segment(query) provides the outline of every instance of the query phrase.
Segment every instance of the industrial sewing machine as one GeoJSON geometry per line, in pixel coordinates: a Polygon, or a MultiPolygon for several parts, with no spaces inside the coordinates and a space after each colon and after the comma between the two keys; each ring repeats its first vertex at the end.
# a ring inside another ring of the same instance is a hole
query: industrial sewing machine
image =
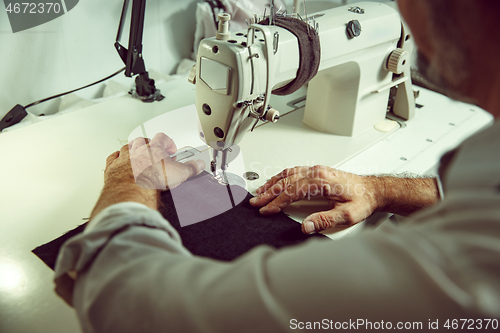
{"type": "MultiPolygon", "coordinates": [[[[319,131],[344,136],[355,136],[374,126],[383,131],[388,130],[386,116],[388,111],[403,119],[410,119],[414,114],[414,96],[411,85],[409,61],[410,51],[406,42],[409,38],[409,33],[396,10],[386,3],[361,2],[353,6],[343,6],[317,13],[307,18],[294,14],[295,19],[307,23],[306,39],[317,34],[319,38],[320,50],[313,50],[319,55],[317,73],[309,83],[303,122],[319,131]]],[[[229,14],[219,14],[219,29],[216,37],[202,40],[198,52],[196,65],[191,73],[190,81],[196,84],[196,104],[201,137],[213,150],[211,170],[220,183],[226,183],[227,151],[241,140],[247,131],[252,130],[259,121],[276,122],[280,114],[269,105],[270,93],[293,82],[304,65],[301,55],[310,45],[300,44],[298,31],[292,31],[277,25],[280,19],[293,17],[284,13],[274,13],[271,9],[271,14],[264,18],[253,17],[246,32],[228,33],[229,14]],[[268,22],[259,24],[263,18],[268,22]]]]}

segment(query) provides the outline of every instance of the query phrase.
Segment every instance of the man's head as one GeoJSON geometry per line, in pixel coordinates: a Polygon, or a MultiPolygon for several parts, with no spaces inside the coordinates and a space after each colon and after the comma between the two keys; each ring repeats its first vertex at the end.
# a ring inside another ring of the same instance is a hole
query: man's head
{"type": "Polygon", "coordinates": [[[418,65],[421,72],[428,80],[445,90],[450,97],[477,103],[493,112],[489,106],[492,92],[499,83],[500,67],[497,63],[500,58],[500,47],[498,43],[500,36],[500,29],[497,21],[500,19],[500,0],[399,0],[400,11],[409,25],[419,49],[418,60],[418,65]]]}

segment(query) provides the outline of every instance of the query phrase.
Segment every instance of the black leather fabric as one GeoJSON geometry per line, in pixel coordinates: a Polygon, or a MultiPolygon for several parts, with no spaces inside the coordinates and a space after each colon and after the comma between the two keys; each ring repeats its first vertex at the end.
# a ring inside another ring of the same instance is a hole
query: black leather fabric
{"type": "MultiPolygon", "coordinates": [[[[219,260],[228,261],[233,260],[256,246],[264,244],[277,248],[298,244],[312,237],[327,238],[320,234],[308,236],[302,233],[300,224],[288,217],[283,212],[270,216],[262,216],[257,209],[248,204],[252,195],[239,186],[229,186],[220,185],[212,180],[210,175],[205,172],[183,184],[171,191],[161,193],[161,204],[159,210],[162,214],[180,234],[184,246],[194,254],[219,260]],[[211,216],[199,222],[192,222],[204,216],[211,216]]],[[[32,251],[51,268],[54,269],[59,250],[65,241],[84,230],[85,223],[49,243],[39,246],[32,251]]]]}

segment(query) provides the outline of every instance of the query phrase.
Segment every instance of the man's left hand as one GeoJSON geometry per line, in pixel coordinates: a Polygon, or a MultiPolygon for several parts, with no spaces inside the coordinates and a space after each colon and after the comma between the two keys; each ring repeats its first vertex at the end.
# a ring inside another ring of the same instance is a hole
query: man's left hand
{"type": "Polygon", "coordinates": [[[169,156],[177,151],[174,141],[163,133],[159,133],[151,140],[144,138],[137,138],[107,157],[104,175],[104,186],[99,199],[91,214],[91,220],[101,211],[107,207],[117,203],[131,201],[143,204],[153,209],[158,209],[158,191],[171,189],[177,186],[192,176],[199,174],[204,169],[205,163],[201,160],[182,163],[177,162],[169,156]]]}
{"type": "Polygon", "coordinates": [[[135,183],[142,188],[162,190],[166,190],[174,188],[189,178],[198,174],[204,169],[205,163],[201,160],[196,161],[192,160],[185,163],[177,162],[169,156],[176,152],[177,148],[173,140],[163,133],[159,133],[151,140],[140,137],[132,141],[127,145],[123,146],[120,150],[108,156],[106,163],[105,175],[105,183],[135,183]]]}

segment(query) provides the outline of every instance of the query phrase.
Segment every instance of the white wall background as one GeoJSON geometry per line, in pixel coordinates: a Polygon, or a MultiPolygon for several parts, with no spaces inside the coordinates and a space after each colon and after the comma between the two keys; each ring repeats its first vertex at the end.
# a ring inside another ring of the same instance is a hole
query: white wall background
{"type": "MultiPolygon", "coordinates": [[[[0,119],[16,104],[26,105],[37,100],[86,85],[109,75],[124,66],[113,46],[123,4],[122,0],[81,0],[76,7],[61,17],[35,28],[13,34],[4,7],[0,4],[0,119]]],[[[195,13],[197,0],[147,0],[143,43],[144,47],[143,53],[147,68],[166,74],[174,73],[177,66],[182,58],[190,57],[195,29],[195,13]]],[[[59,100],[54,100],[29,109],[32,114],[51,114],[58,109],[59,100]]],[[[341,4],[344,0],[318,1],[307,0],[306,5],[309,13],[324,6],[329,7],[341,4]]],[[[99,97],[105,85],[101,84],[76,93],[87,99],[99,97]]],[[[131,87],[134,81],[121,74],[114,80],[131,87]]],[[[287,5],[290,9],[294,0],[286,0],[287,5]]]]}
{"type": "MultiPolygon", "coordinates": [[[[1,80],[0,99],[0,119],[16,104],[25,105],[37,100],[79,87],[106,77],[124,66],[113,45],[115,40],[123,2],[122,0],[81,0],[76,7],[61,17],[45,24],[13,35],[2,3],[0,13],[0,76],[1,80]]],[[[172,73],[181,57],[190,56],[194,31],[193,22],[197,1],[149,0],[147,4],[143,43],[144,47],[143,53],[147,68],[152,68],[165,73],[172,73]]],[[[45,103],[29,109],[32,113],[39,114],[54,108],[56,102],[45,103]]],[[[103,85],[96,88],[90,88],[77,93],[87,98],[97,97],[103,85]]],[[[132,81],[120,73],[119,80],[126,84],[132,85],[132,81]]]]}

